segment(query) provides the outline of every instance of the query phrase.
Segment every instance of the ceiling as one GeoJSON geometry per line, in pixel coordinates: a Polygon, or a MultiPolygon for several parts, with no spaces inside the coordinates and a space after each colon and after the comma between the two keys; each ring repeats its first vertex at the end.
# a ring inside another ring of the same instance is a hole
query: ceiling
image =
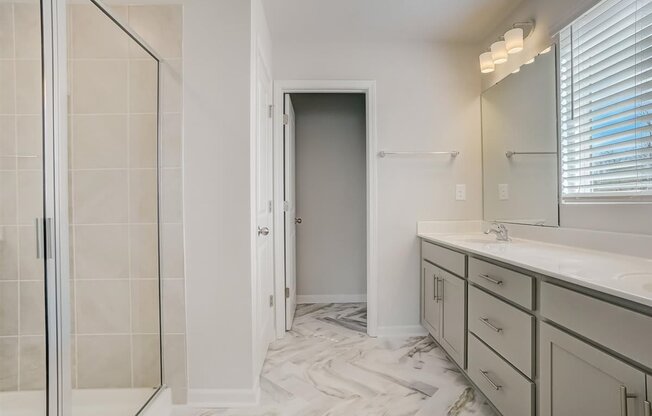
{"type": "Polygon", "coordinates": [[[343,41],[404,40],[476,42],[481,40],[521,2],[521,0],[263,0],[265,10],[273,39],[280,40],[294,39],[320,41],[343,41]]]}

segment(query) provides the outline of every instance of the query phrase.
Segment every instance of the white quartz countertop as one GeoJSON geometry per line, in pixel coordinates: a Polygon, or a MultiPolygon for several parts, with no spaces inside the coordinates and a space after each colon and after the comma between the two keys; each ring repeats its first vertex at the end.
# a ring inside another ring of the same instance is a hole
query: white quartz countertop
{"type": "Polygon", "coordinates": [[[419,233],[418,236],[428,241],[516,266],[534,272],[648,306],[652,308],[652,259],[628,256],[567,246],[515,238],[508,242],[496,241],[495,236],[476,233],[452,234],[419,233]]]}

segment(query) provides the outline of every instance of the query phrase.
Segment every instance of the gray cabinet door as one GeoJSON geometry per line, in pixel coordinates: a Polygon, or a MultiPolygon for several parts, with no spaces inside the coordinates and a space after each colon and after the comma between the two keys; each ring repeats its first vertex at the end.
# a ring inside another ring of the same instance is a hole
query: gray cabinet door
{"type": "Polygon", "coordinates": [[[575,416],[580,415],[603,416],[643,416],[646,391],[646,377],[644,373],[574,337],[545,323],[541,323],[540,334],[540,416],[575,416]]]}
{"type": "Polygon", "coordinates": [[[652,376],[648,374],[647,379],[647,400],[645,404],[645,416],[652,416],[652,376]]]}
{"type": "Polygon", "coordinates": [[[440,269],[438,272],[439,281],[438,296],[440,298],[441,310],[440,344],[461,367],[465,368],[465,360],[466,312],[466,281],[440,269]]]}
{"type": "Polygon", "coordinates": [[[422,263],[423,283],[423,318],[425,325],[432,336],[437,340],[439,340],[440,317],[440,309],[439,302],[436,291],[438,287],[437,282],[437,278],[439,274],[439,269],[427,262],[423,261],[422,263]]]}

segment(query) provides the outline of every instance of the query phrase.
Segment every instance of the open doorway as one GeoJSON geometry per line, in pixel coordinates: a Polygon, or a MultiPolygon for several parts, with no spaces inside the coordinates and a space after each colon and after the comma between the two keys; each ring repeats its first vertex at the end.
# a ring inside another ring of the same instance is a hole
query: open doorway
{"type": "Polygon", "coordinates": [[[293,322],[295,303],[300,308],[306,305],[313,311],[316,305],[339,304],[338,313],[333,322],[366,333],[366,116],[365,95],[337,93],[292,93],[284,96],[284,199],[287,203],[284,217],[285,237],[286,287],[289,292],[286,302],[286,330],[290,330],[293,322]]]}
{"type": "Polygon", "coordinates": [[[276,88],[275,105],[282,121],[275,135],[275,198],[281,201],[280,213],[277,217],[277,228],[284,231],[275,243],[277,264],[276,283],[279,299],[284,299],[277,308],[277,336],[281,337],[292,328],[294,318],[323,305],[337,304],[338,317],[330,317],[331,322],[375,336],[375,308],[373,292],[375,285],[374,235],[375,191],[375,145],[370,110],[373,97],[373,82],[364,87],[332,90],[327,89],[276,88]]]}

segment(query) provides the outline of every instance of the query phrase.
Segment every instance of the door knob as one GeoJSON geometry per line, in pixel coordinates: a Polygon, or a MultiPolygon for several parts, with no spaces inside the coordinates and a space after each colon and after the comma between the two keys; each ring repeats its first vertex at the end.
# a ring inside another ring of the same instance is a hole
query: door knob
{"type": "Polygon", "coordinates": [[[296,224],[300,224],[302,223],[302,219],[300,218],[295,218],[295,222],[296,224]]]}
{"type": "Polygon", "coordinates": [[[270,232],[269,228],[267,227],[258,227],[258,235],[267,236],[270,232]]]}

